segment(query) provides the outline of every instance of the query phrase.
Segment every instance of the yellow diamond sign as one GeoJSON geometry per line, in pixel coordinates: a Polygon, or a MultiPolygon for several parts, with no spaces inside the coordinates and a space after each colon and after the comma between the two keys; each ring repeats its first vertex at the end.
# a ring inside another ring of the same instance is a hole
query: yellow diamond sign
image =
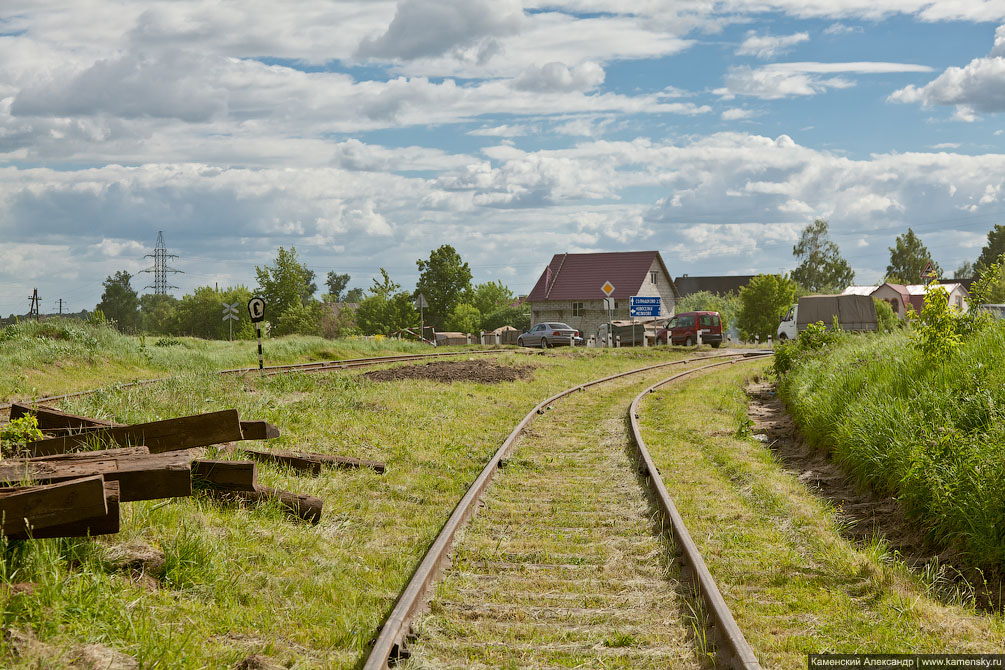
{"type": "Polygon", "coordinates": [[[613,292],[614,292],[615,288],[611,282],[608,281],[604,283],[601,289],[606,296],[610,297],[613,292]]]}

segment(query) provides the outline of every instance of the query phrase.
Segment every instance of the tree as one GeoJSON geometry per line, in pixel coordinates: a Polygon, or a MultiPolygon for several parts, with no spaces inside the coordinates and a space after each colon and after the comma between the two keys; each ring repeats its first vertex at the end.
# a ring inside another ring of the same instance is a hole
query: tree
{"type": "Polygon", "coordinates": [[[973,279],[976,275],[974,266],[968,261],[963,261],[954,272],[954,279],[973,279]]]}
{"type": "Polygon", "coordinates": [[[801,285],[813,292],[839,292],[851,284],[854,278],[854,273],[845,259],[841,257],[838,246],[828,237],[828,221],[821,219],[817,219],[803,230],[799,241],[793,248],[793,255],[802,260],[791,274],[791,278],[801,285]]]}
{"type": "Polygon", "coordinates": [[[350,280],[350,274],[339,274],[329,270],[327,274],[326,284],[328,288],[328,294],[333,302],[343,302],[343,294],[350,280]]]}
{"type": "Polygon", "coordinates": [[[287,250],[280,246],[274,264],[263,267],[256,266],[255,270],[259,286],[259,292],[266,304],[266,318],[275,322],[289,307],[300,307],[308,305],[317,289],[314,272],[298,261],[295,246],[287,250]]]}
{"type": "Polygon", "coordinates": [[[795,298],[796,283],[789,279],[778,275],[761,274],[751,279],[749,283],[740,290],[740,310],[737,316],[737,324],[744,339],[751,340],[756,337],[763,341],[774,336],[777,331],[779,319],[791,306],[795,298]]]}
{"type": "Polygon", "coordinates": [[[368,296],[361,300],[355,314],[357,325],[364,334],[381,334],[388,335],[403,328],[418,326],[419,315],[414,306],[411,294],[398,290],[402,287],[391,279],[385,268],[380,268],[380,279],[375,278],[368,296]]]}
{"type": "Polygon", "coordinates": [[[320,336],[321,332],[322,306],[316,300],[304,305],[294,304],[281,313],[276,320],[274,328],[270,332],[277,336],[294,334],[320,336]]]}
{"type": "Polygon", "coordinates": [[[162,335],[175,334],[177,325],[177,317],[176,310],[179,300],[170,295],[162,294],[146,294],[139,297],[141,325],[143,331],[151,334],[162,335]]]}
{"type": "Polygon", "coordinates": [[[473,306],[484,316],[507,307],[515,301],[515,297],[508,287],[498,281],[492,281],[475,285],[463,301],[473,306]]]}
{"type": "MultiPolygon", "coordinates": [[[[175,307],[176,320],[174,332],[181,335],[188,335],[208,339],[228,339],[232,325],[235,338],[245,339],[254,335],[247,312],[246,306],[252,295],[250,290],[245,286],[230,287],[219,291],[210,286],[197,287],[191,294],[185,294],[175,307]],[[233,304],[238,303],[240,321],[231,324],[222,320],[222,308],[224,304],[233,304]]],[[[272,322],[275,317],[267,312],[266,317],[272,322]]]]}
{"type": "Polygon", "coordinates": [[[462,261],[461,257],[451,245],[444,245],[432,251],[428,260],[416,260],[420,275],[416,288],[417,292],[424,295],[429,306],[425,312],[427,322],[438,329],[442,329],[449,316],[464,294],[470,290],[471,273],[468,264],[462,261]]]}
{"type": "Polygon", "coordinates": [[[470,304],[462,302],[457,304],[448,319],[446,326],[447,331],[456,331],[466,333],[475,333],[481,328],[482,318],[482,313],[474,306],[470,304]]]}
{"type": "Polygon", "coordinates": [[[942,274],[941,268],[932,260],[930,252],[910,227],[907,233],[896,237],[895,247],[890,248],[890,263],[887,268],[887,280],[895,283],[914,284],[926,283],[927,279],[920,276],[930,261],[937,276],[942,274]]]}
{"type": "Polygon", "coordinates": [[[508,306],[499,309],[489,314],[483,316],[482,322],[481,326],[483,330],[491,331],[503,326],[509,325],[521,331],[529,330],[531,325],[530,320],[530,312],[529,305],[525,303],[514,307],[508,306]]]}
{"type": "Polygon", "coordinates": [[[139,298],[135,290],[130,285],[132,275],[125,271],[118,271],[112,276],[107,277],[103,283],[104,289],[101,300],[95,309],[102,311],[107,318],[115,321],[119,330],[125,332],[134,331],[139,325],[139,298]]]}
{"type": "Polygon", "coordinates": [[[993,264],[997,262],[1002,253],[1005,253],[1005,226],[996,224],[992,230],[987,234],[987,242],[983,248],[975,264],[976,275],[982,272],[993,264]]]}
{"type": "Polygon", "coordinates": [[[363,299],[364,295],[364,289],[359,287],[354,287],[346,292],[343,302],[350,303],[359,303],[363,299]]]}

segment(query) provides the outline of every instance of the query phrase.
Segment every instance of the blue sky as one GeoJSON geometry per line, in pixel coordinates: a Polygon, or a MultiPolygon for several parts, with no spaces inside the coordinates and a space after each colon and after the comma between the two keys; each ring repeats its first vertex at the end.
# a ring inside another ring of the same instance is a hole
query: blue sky
{"type": "MultiPolygon", "coordinates": [[[[527,293],[553,253],[658,249],[673,275],[787,272],[797,263],[790,252],[802,227],[823,217],[861,284],[881,280],[895,237],[912,226],[947,273],[977,255],[991,226],[1004,222],[1005,1],[703,0],[357,0],[229,3],[8,0],[0,13],[0,314],[23,313],[36,286],[45,310],[94,308],[107,275],[144,270],[160,229],[183,274],[171,276],[178,296],[201,285],[254,285],[254,268],[273,259],[277,246],[292,246],[322,280],[329,269],[352,274],[352,285],[367,287],[382,266],[407,289],[416,281],[416,259],[449,242],[470,262],[476,281],[501,280],[518,293],[527,293]]],[[[140,273],[132,282],[142,292],[153,276],[140,273]]]]}

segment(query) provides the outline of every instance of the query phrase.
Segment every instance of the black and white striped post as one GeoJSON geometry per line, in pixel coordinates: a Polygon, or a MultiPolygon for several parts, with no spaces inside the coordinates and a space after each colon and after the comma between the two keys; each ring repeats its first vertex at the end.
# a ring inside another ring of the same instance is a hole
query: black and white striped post
{"type": "Polygon", "coordinates": [[[248,304],[248,308],[251,320],[255,324],[258,347],[258,358],[260,374],[264,374],[264,364],[260,322],[264,320],[264,311],[265,305],[264,300],[258,297],[253,297],[248,304]]]}

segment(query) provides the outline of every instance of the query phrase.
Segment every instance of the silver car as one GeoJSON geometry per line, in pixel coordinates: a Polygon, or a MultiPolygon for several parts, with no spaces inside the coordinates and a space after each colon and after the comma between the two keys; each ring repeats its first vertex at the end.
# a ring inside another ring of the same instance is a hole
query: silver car
{"type": "Polygon", "coordinates": [[[556,322],[534,324],[528,332],[521,334],[518,338],[518,345],[522,346],[547,348],[551,346],[570,345],[582,345],[583,341],[578,331],[565,323],[556,322]]]}

